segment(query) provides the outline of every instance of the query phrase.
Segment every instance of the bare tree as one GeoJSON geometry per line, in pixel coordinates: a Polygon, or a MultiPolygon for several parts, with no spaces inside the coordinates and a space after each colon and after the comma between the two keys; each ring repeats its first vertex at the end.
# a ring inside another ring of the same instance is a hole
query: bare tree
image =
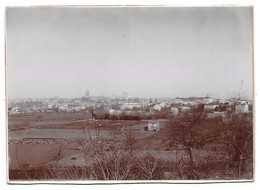
{"type": "Polygon", "coordinates": [[[158,160],[155,158],[150,154],[146,154],[144,157],[138,158],[137,159],[138,166],[140,167],[141,171],[144,175],[146,178],[146,180],[153,180],[156,174],[158,174],[158,160]]]}
{"type": "Polygon", "coordinates": [[[168,124],[167,138],[170,138],[170,142],[169,144],[172,150],[177,150],[185,151],[188,156],[189,164],[188,179],[196,179],[199,177],[195,170],[196,163],[195,162],[196,158],[194,156],[194,150],[197,150],[201,148],[206,144],[214,139],[214,135],[206,133],[205,132],[203,127],[206,116],[203,111],[203,107],[200,106],[173,117],[169,119],[168,124]]]}
{"type": "Polygon", "coordinates": [[[237,173],[238,179],[241,179],[242,172],[246,171],[248,166],[251,171],[250,173],[252,174],[253,168],[252,163],[253,165],[253,125],[252,114],[231,114],[228,119],[228,121],[226,124],[226,128],[224,136],[224,140],[227,145],[228,150],[231,160],[231,162],[235,164],[237,167],[237,173]],[[247,167],[246,165],[247,162],[247,167]]]}
{"type": "Polygon", "coordinates": [[[98,141],[94,141],[86,145],[84,152],[84,158],[86,162],[86,164],[90,166],[91,174],[93,179],[102,180],[123,180],[128,178],[130,173],[131,168],[133,163],[133,159],[129,154],[128,152],[123,151],[122,143],[120,142],[114,142],[111,146],[109,150],[106,150],[105,145],[105,143],[101,141],[97,142],[98,141]]]}

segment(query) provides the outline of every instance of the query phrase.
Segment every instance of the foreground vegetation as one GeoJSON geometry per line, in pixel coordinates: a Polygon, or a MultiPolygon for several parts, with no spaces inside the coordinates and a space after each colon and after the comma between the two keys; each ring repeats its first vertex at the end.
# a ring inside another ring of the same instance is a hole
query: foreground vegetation
{"type": "Polygon", "coordinates": [[[86,131],[88,138],[81,138],[76,141],[81,147],[80,151],[85,162],[85,166],[68,166],[60,164],[60,160],[64,157],[62,148],[54,150],[50,156],[52,161],[39,167],[33,168],[27,163],[22,163],[19,170],[14,170],[10,171],[10,179],[17,180],[19,179],[24,180],[190,180],[239,179],[253,179],[253,125],[252,114],[235,114],[230,112],[225,118],[207,118],[205,113],[202,108],[198,107],[184,113],[168,118],[166,127],[150,136],[139,139],[132,130],[128,130],[122,138],[113,137],[113,142],[109,144],[102,139],[99,132],[100,128],[97,126],[94,137],[87,129],[86,131]],[[174,155],[173,161],[163,156],[160,157],[153,150],[158,150],[174,155]]]}

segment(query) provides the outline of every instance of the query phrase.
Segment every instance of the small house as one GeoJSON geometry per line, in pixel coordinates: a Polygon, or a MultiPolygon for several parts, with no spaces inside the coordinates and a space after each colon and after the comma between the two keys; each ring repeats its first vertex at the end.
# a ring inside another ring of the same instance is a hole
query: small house
{"type": "Polygon", "coordinates": [[[173,115],[177,115],[178,113],[178,108],[174,107],[171,107],[171,111],[173,115]]]}
{"type": "Polygon", "coordinates": [[[159,121],[150,120],[149,122],[148,120],[148,131],[159,131],[159,121]]]}
{"type": "Polygon", "coordinates": [[[213,110],[219,107],[219,105],[212,103],[204,105],[204,109],[207,110],[213,110]]]}
{"type": "Polygon", "coordinates": [[[161,111],[162,107],[158,104],[153,107],[154,110],[161,111]]]}
{"type": "Polygon", "coordinates": [[[236,105],[235,109],[236,113],[248,113],[249,112],[249,108],[248,104],[238,104],[240,105],[236,105]]]}

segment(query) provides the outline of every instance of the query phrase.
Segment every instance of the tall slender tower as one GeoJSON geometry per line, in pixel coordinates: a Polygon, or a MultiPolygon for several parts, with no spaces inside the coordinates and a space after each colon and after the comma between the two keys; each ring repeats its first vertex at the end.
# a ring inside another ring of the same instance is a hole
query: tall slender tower
{"type": "Polygon", "coordinates": [[[85,98],[89,98],[89,94],[90,94],[89,90],[86,90],[85,94],[85,98]]]}
{"type": "Polygon", "coordinates": [[[122,95],[122,99],[127,99],[128,97],[128,96],[127,92],[125,92],[123,91],[122,95]]]}

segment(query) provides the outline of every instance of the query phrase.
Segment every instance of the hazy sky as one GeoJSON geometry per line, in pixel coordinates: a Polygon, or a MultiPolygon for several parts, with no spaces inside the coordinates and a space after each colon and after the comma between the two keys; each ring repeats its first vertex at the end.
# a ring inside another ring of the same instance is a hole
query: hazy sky
{"type": "Polygon", "coordinates": [[[128,96],[150,97],[155,96],[167,96],[171,97],[180,96],[198,96],[229,97],[235,92],[252,99],[252,11],[250,7],[230,8],[176,8],[114,7],[87,7],[83,8],[7,8],[7,64],[8,98],[37,98],[58,96],[63,97],[83,97],[86,89],[90,90],[90,95],[121,95],[123,91],[128,92],[128,96]]]}

